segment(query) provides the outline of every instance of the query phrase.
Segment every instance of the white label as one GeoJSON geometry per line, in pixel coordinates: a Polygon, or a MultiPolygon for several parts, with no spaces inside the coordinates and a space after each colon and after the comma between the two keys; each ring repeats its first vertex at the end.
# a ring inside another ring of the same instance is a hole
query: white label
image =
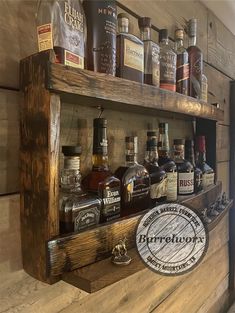
{"type": "Polygon", "coordinates": [[[38,44],[39,52],[50,49],[53,49],[53,45],[52,30],[52,25],[53,24],[49,23],[37,27],[38,40],[38,44]]]}
{"type": "Polygon", "coordinates": [[[142,72],[144,71],[144,47],[141,45],[133,42],[127,39],[124,39],[124,65],[126,66],[142,72]]]}
{"type": "Polygon", "coordinates": [[[178,193],[184,195],[193,193],[194,189],[194,172],[190,173],[178,173],[178,193]]]}
{"type": "Polygon", "coordinates": [[[214,184],[214,173],[210,173],[210,174],[205,173],[204,175],[203,173],[202,181],[203,189],[213,184],[214,184]]]}
{"type": "Polygon", "coordinates": [[[169,201],[173,201],[177,200],[177,172],[172,173],[170,172],[168,173],[167,174],[167,200],[169,201]]]}
{"type": "Polygon", "coordinates": [[[152,184],[150,188],[150,195],[151,199],[156,199],[166,196],[167,192],[167,178],[164,179],[159,183],[152,184]]]}

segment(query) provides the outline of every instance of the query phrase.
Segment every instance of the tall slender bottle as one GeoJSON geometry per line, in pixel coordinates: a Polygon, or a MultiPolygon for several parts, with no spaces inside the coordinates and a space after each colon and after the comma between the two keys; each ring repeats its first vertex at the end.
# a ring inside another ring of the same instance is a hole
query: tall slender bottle
{"type": "Polygon", "coordinates": [[[84,10],[86,15],[87,23],[87,69],[92,71],[105,73],[115,76],[116,66],[116,35],[117,15],[116,0],[84,0],[83,2],[84,10]]]}
{"type": "Polygon", "coordinates": [[[189,96],[199,99],[201,98],[201,86],[202,82],[203,62],[203,56],[201,50],[196,46],[197,26],[197,19],[190,19],[188,23],[188,28],[189,46],[187,50],[189,55],[189,96]]]}
{"type": "Polygon", "coordinates": [[[159,87],[160,81],[160,72],[159,55],[160,49],[158,45],[154,42],[151,39],[151,19],[148,17],[142,17],[138,19],[138,23],[140,30],[140,37],[144,44],[144,83],[147,84],[153,85],[159,87]]]}
{"type": "Polygon", "coordinates": [[[124,216],[132,214],[149,208],[150,206],[150,177],[148,172],[145,167],[137,162],[137,154],[138,150],[137,143],[138,138],[132,136],[130,137],[126,137],[126,161],[125,165],[121,166],[116,170],[115,175],[120,179],[121,183],[121,209],[122,207],[121,215],[124,216]]]}
{"type": "Polygon", "coordinates": [[[92,171],[85,177],[83,181],[83,185],[87,190],[96,194],[101,198],[103,203],[101,211],[101,222],[109,221],[119,217],[120,215],[120,180],[112,174],[109,168],[108,161],[108,154],[107,147],[108,149],[107,136],[107,120],[104,118],[95,118],[94,121],[93,150],[93,164],[92,171]]]}
{"type": "Polygon", "coordinates": [[[167,200],[170,201],[176,201],[177,199],[177,181],[178,177],[176,164],[175,163],[170,157],[169,141],[168,132],[168,123],[160,123],[159,126],[159,138],[158,143],[159,165],[163,168],[167,175],[167,200]]]}
{"type": "Polygon", "coordinates": [[[177,29],[175,32],[175,48],[177,55],[177,59],[176,80],[176,91],[181,94],[188,95],[189,72],[189,70],[188,51],[185,49],[183,45],[184,31],[181,29],[177,29]]]}
{"type": "Polygon", "coordinates": [[[146,152],[145,157],[144,165],[145,167],[148,171],[150,175],[151,186],[150,191],[151,204],[154,206],[156,205],[156,202],[161,202],[166,200],[167,188],[167,177],[166,173],[163,168],[159,167],[158,163],[157,138],[157,132],[155,131],[148,131],[147,134],[146,152]]]}
{"type": "Polygon", "coordinates": [[[166,89],[172,91],[176,91],[176,54],[170,46],[169,43],[168,34],[168,30],[166,29],[161,29],[159,34],[160,52],[160,88],[166,89]]]}
{"type": "Polygon", "coordinates": [[[134,35],[129,33],[129,19],[128,15],[124,13],[120,13],[118,16],[118,24],[117,47],[117,54],[116,61],[117,63],[116,76],[126,79],[143,83],[144,77],[144,48],[143,41],[134,35]]]}

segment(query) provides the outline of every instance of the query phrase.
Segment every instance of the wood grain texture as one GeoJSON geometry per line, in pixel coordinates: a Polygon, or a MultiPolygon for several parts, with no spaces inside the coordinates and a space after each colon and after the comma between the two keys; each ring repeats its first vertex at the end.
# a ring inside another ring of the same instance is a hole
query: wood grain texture
{"type": "Polygon", "coordinates": [[[51,94],[43,88],[46,74],[46,66],[47,58],[42,59],[32,58],[32,62],[22,61],[21,66],[21,87],[24,92],[24,97],[21,108],[21,149],[20,153],[21,161],[21,234],[22,244],[23,266],[25,270],[33,276],[43,281],[49,281],[46,271],[46,257],[45,242],[59,233],[58,201],[59,175],[58,169],[59,161],[60,110],[60,100],[58,96],[51,94]]]}
{"type": "Polygon", "coordinates": [[[229,126],[225,125],[219,125],[218,123],[216,131],[217,132],[216,137],[216,156],[217,162],[228,162],[230,159],[230,131],[229,126]]]}
{"type": "Polygon", "coordinates": [[[222,188],[227,194],[228,196],[229,192],[229,179],[230,175],[229,166],[229,162],[218,162],[217,165],[217,172],[216,170],[217,175],[217,179],[222,182],[222,188]]]}

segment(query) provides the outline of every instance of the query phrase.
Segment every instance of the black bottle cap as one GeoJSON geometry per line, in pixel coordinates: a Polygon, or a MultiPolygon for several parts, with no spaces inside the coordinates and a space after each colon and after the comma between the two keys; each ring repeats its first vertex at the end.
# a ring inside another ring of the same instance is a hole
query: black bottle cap
{"type": "Polygon", "coordinates": [[[147,131],[147,136],[150,137],[156,137],[157,135],[157,131],[147,131]]]}
{"type": "Polygon", "coordinates": [[[158,145],[158,142],[156,138],[151,138],[151,139],[147,141],[147,151],[152,150],[153,150],[157,149],[158,145]]]}
{"type": "Polygon", "coordinates": [[[162,122],[160,123],[159,124],[159,128],[161,128],[167,130],[168,130],[168,123],[162,122]]]}
{"type": "Polygon", "coordinates": [[[185,145],[185,140],[183,139],[174,139],[173,142],[174,145],[185,145]]]}
{"type": "Polygon", "coordinates": [[[96,127],[105,127],[103,128],[107,127],[107,119],[103,118],[95,118],[93,121],[93,126],[96,127]]]}
{"type": "Polygon", "coordinates": [[[65,156],[77,156],[81,155],[82,150],[81,147],[82,146],[62,146],[62,152],[64,155],[65,156]]]}
{"type": "Polygon", "coordinates": [[[138,20],[138,24],[139,28],[143,28],[147,27],[151,28],[151,18],[149,17],[140,17],[138,20]]]}
{"type": "Polygon", "coordinates": [[[161,29],[159,32],[159,42],[160,42],[164,39],[168,39],[168,30],[166,29],[161,29]]]}

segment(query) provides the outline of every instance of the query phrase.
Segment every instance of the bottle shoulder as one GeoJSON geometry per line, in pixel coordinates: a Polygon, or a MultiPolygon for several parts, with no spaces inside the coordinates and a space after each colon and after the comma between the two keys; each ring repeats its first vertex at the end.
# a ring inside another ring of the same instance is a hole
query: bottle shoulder
{"type": "Polygon", "coordinates": [[[123,179],[123,178],[128,179],[135,176],[140,177],[149,177],[149,173],[146,168],[142,165],[137,163],[129,166],[122,166],[118,168],[115,172],[115,174],[118,178],[123,179]]]}
{"type": "Polygon", "coordinates": [[[186,160],[182,160],[182,162],[176,162],[178,172],[186,172],[191,173],[189,172],[194,172],[194,168],[191,162],[190,162],[186,160]]]}
{"type": "Polygon", "coordinates": [[[191,46],[187,48],[187,51],[189,55],[194,54],[201,54],[202,56],[202,52],[198,46],[191,46]]]}
{"type": "Polygon", "coordinates": [[[142,45],[144,44],[142,40],[136,36],[132,34],[128,33],[118,33],[117,36],[117,40],[123,40],[124,42],[124,38],[125,39],[129,40],[137,44],[142,45]]]}

